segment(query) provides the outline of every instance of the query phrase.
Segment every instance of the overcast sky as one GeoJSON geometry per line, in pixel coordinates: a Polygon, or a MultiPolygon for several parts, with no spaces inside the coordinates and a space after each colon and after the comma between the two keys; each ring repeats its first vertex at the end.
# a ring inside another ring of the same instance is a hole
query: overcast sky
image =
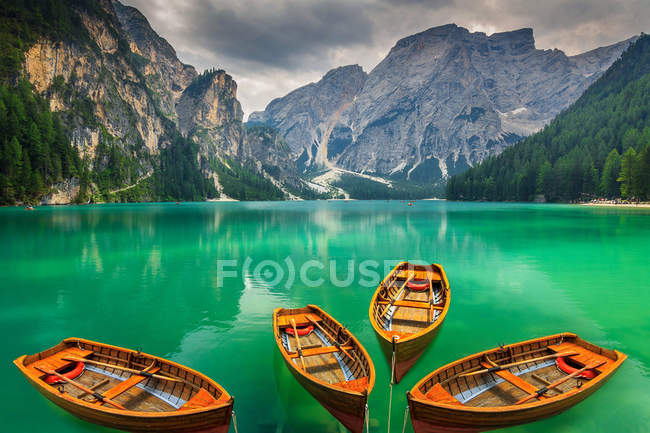
{"type": "Polygon", "coordinates": [[[650,0],[365,0],[121,0],[126,4],[137,7],[149,20],[153,28],[173,45],[182,61],[193,65],[200,71],[212,67],[224,68],[238,82],[238,97],[246,114],[263,109],[273,99],[309,82],[317,81],[332,67],[358,63],[368,72],[385,56],[398,39],[442,24],[455,23],[472,31],[481,31],[488,34],[528,27],[533,27],[537,48],[559,48],[571,55],[620,41],[644,31],[650,32],[650,0]]]}

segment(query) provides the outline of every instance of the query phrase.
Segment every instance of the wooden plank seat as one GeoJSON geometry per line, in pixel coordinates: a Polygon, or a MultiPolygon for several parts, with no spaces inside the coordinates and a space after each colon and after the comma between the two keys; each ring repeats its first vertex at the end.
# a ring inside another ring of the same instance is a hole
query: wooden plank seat
{"type": "MultiPolygon", "coordinates": [[[[108,399],[113,399],[117,397],[140,383],[149,378],[144,375],[134,374],[118,384],[112,388],[108,389],[105,393],[102,394],[102,397],[108,399]]],[[[154,367],[149,370],[146,373],[154,374],[161,369],[158,367],[154,367]]],[[[98,405],[103,405],[103,400],[98,400],[94,403],[98,405]]]]}
{"type": "Polygon", "coordinates": [[[53,370],[59,372],[75,363],[75,362],[64,359],[70,357],[85,358],[93,354],[93,351],[80,349],[76,347],[69,347],[53,354],[53,355],[35,362],[29,366],[27,368],[38,375],[39,377],[48,376],[41,370],[53,370]]]}
{"type": "Polygon", "coordinates": [[[582,367],[586,366],[586,365],[598,362],[603,362],[605,363],[594,369],[601,373],[609,370],[615,361],[607,357],[595,353],[577,344],[569,342],[564,342],[557,345],[549,345],[548,348],[557,353],[571,351],[578,354],[569,356],[570,360],[577,362],[582,367]]]}
{"type": "MultiPolygon", "coordinates": [[[[492,373],[497,375],[514,386],[527,393],[532,395],[537,393],[538,389],[537,387],[521,378],[515,375],[508,370],[499,370],[492,373]]],[[[495,366],[486,362],[482,362],[481,365],[486,368],[491,368],[495,366]]],[[[542,399],[549,398],[545,395],[540,395],[539,398],[542,399]]]]}
{"type": "MultiPolygon", "coordinates": [[[[351,350],[354,348],[351,346],[339,346],[341,347],[333,346],[325,346],[327,347],[322,347],[307,349],[302,349],[302,356],[307,357],[327,354],[331,353],[338,352],[343,349],[346,350],[351,350]]],[[[290,358],[298,358],[300,355],[296,352],[289,352],[290,358]]]]}
{"type": "MultiPolygon", "coordinates": [[[[402,307],[422,309],[428,310],[432,308],[434,309],[443,310],[444,308],[439,304],[431,304],[427,301],[405,300],[397,300],[392,303],[393,306],[402,307]]],[[[391,303],[387,301],[378,301],[377,303],[380,305],[388,305],[391,303]]]]}
{"type": "Polygon", "coordinates": [[[436,271],[426,271],[404,270],[400,270],[397,274],[396,278],[399,279],[405,280],[411,277],[416,280],[425,280],[430,277],[433,281],[441,281],[441,274],[436,271]]]}
{"type": "Polygon", "coordinates": [[[321,317],[311,314],[296,314],[292,315],[280,316],[278,319],[278,327],[283,328],[292,326],[291,323],[291,319],[294,319],[297,327],[301,327],[306,326],[312,324],[309,319],[318,322],[322,321],[321,317]]]}

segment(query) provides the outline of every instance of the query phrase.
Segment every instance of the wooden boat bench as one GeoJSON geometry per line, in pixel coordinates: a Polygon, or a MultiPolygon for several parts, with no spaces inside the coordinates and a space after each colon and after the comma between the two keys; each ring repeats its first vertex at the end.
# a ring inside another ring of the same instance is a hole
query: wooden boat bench
{"type": "Polygon", "coordinates": [[[569,342],[564,342],[557,345],[552,345],[546,346],[551,350],[557,353],[570,351],[577,352],[577,355],[568,356],[571,360],[575,361],[583,367],[594,362],[605,362],[605,363],[594,369],[600,373],[610,370],[615,361],[607,357],[595,353],[577,344],[569,342]]]}
{"type": "MultiPolygon", "coordinates": [[[[512,385],[529,394],[536,394],[538,390],[536,386],[515,375],[508,370],[499,370],[492,373],[497,375],[512,385]]],[[[486,362],[481,362],[481,365],[486,368],[491,368],[495,366],[491,364],[486,362]]],[[[539,398],[544,399],[549,398],[545,395],[540,395],[539,398]]]]}
{"type": "Polygon", "coordinates": [[[278,319],[278,327],[282,328],[291,326],[291,319],[294,319],[297,327],[307,326],[311,324],[310,320],[317,322],[323,321],[320,317],[312,314],[295,314],[293,315],[280,316],[278,319]]]}
{"type": "MultiPolygon", "coordinates": [[[[431,304],[430,302],[426,301],[402,300],[397,300],[392,303],[393,306],[402,307],[421,309],[427,309],[425,310],[434,309],[442,310],[444,309],[441,305],[437,304],[431,304]]],[[[377,304],[382,305],[388,305],[391,303],[387,301],[378,301],[377,304]]]]}
{"type": "Polygon", "coordinates": [[[70,357],[81,358],[85,358],[93,354],[93,351],[80,349],[76,347],[69,347],[41,360],[35,362],[26,368],[32,371],[40,377],[48,375],[41,370],[51,370],[59,372],[69,366],[76,362],[63,359],[70,357]]]}
{"type": "MultiPolygon", "coordinates": [[[[132,376],[121,382],[112,388],[108,389],[105,393],[102,394],[102,397],[106,399],[113,399],[117,397],[130,389],[134,387],[143,381],[148,379],[148,377],[143,375],[133,374],[132,376]]],[[[157,372],[161,369],[158,367],[154,367],[147,371],[147,373],[152,374],[157,372]]],[[[103,400],[98,400],[93,403],[99,406],[103,404],[103,400]]]]}
{"type": "Polygon", "coordinates": [[[425,271],[405,270],[401,270],[397,273],[396,278],[405,280],[411,278],[418,280],[425,280],[429,278],[433,281],[441,281],[442,279],[441,274],[436,271],[425,271]]]}
{"type": "MultiPolygon", "coordinates": [[[[321,355],[338,352],[341,350],[352,350],[354,346],[339,346],[341,347],[333,346],[327,346],[323,347],[320,347],[308,349],[302,349],[302,357],[307,357],[321,355]]],[[[290,359],[297,358],[301,355],[297,352],[289,352],[290,359]]]]}

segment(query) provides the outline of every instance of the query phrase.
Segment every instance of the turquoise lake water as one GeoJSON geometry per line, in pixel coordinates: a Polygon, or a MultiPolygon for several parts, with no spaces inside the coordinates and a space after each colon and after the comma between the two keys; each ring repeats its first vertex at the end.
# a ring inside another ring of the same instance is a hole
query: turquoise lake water
{"type": "Polygon", "coordinates": [[[343,429],[289,374],[275,348],[271,326],[272,308],[319,304],[353,332],[373,357],[378,379],[369,400],[371,432],[386,432],[389,368],[368,321],[368,303],[377,285],[396,260],[416,260],[443,264],[452,289],[452,305],[443,328],[427,352],[394,390],[391,432],[401,432],[406,392],[427,372],[455,359],[493,346],[569,330],[596,344],[620,350],[630,357],[601,390],[574,408],[554,418],[502,431],[515,432],[649,432],[650,424],[650,209],[598,208],[562,205],[420,202],[409,208],[404,202],[322,202],[144,204],[38,208],[31,213],[19,208],[0,208],[0,268],[1,282],[0,327],[6,338],[0,352],[5,376],[0,408],[3,432],[85,432],[110,431],[74,418],[45,400],[27,383],[10,361],[22,354],[37,352],[73,335],[163,356],[194,368],[214,378],[234,396],[239,432],[337,432],[343,429]]]}

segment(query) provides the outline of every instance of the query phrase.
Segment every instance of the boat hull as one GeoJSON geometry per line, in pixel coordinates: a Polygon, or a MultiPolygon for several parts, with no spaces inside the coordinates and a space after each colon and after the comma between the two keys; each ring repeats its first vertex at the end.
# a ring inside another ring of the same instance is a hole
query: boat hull
{"type": "Polygon", "coordinates": [[[576,394],[567,399],[542,406],[505,411],[480,413],[460,410],[435,407],[420,403],[408,396],[409,411],[413,427],[415,433],[459,433],[480,432],[520,425],[540,420],[554,416],[572,407],[591,395],[601,387],[607,379],[605,379],[590,389],[576,394]]]}
{"type": "Polygon", "coordinates": [[[409,413],[415,433],[458,433],[479,432],[515,426],[540,420],[554,416],[576,405],[601,388],[611,377],[627,357],[618,351],[603,349],[582,340],[576,334],[564,333],[511,345],[504,348],[493,349],[463,358],[440,368],[421,379],[407,394],[409,413]],[[457,375],[463,371],[464,366],[471,365],[473,360],[488,356],[496,360],[498,353],[533,351],[553,346],[559,342],[566,341],[592,351],[594,356],[607,357],[608,362],[599,375],[585,383],[580,387],[573,388],[551,398],[520,405],[509,405],[489,407],[467,406],[460,403],[443,403],[439,401],[433,402],[423,395],[422,387],[429,387],[452,374],[457,375]]]}
{"type": "MultiPolygon", "coordinates": [[[[233,409],[234,399],[226,394],[225,400],[219,405],[213,407],[181,410],[166,412],[142,412],[116,409],[106,405],[98,406],[85,400],[79,399],[65,392],[60,392],[58,387],[48,385],[26,365],[36,357],[45,356],[56,352],[62,348],[78,341],[86,345],[93,345],[98,356],[104,351],[111,351],[114,355],[117,351],[136,353],[125,349],[85,340],[67,339],[58,345],[39,354],[19,357],[13,362],[28,381],[40,394],[59,407],[84,421],[119,430],[139,433],[152,432],[185,433],[227,433],[230,425],[233,409]]],[[[139,356],[147,356],[147,359],[155,359],[162,363],[166,363],[165,368],[173,368],[182,369],[188,373],[196,374],[195,379],[203,385],[220,386],[208,378],[188,368],[164,359],[137,352],[139,356]]]]}
{"type": "Polygon", "coordinates": [[[75,416],[85,421],[107,427],[125,431],[142,433],[149,432],[192,433],[228,433],[232,411],[232,405],[209,413],[203,412],[199,414],[178,416],[173,419],[169,417],[148,417],[128,416],[117,414],[109,414],[101,412],[75,404],[44,389],[28,378],[31,384],[35,386],[40,393],[51,402],[75,416]]]}
{"type": "Polygon", "coordinates": [[[375,316],[376,303],[382,286],[388,281],[392,281],[399,272],[412,269],[417,272],[436,272],[440,274],[441,288],[444,294],[444,307],[439,317],[425,329],[418,333],[411,334],[395,341],[394,349],[395,355],[394,383],[399,383],[426,350],[438,334],[450,307],[450,293],[449,282],[443,267],[437,263],[428,266],[412,265],[407,262],[400,262],[387,276],[375,292],[370,304],[369,315],[373,329],[389,365],[393,362],[393,345],[391,333],[381,328],[375,316]]]}
{"type": "MultiPolygon", "coordinates": [[[[396,344],[395,367],[395,383],[399,383],[420,357],[427,349],[431,343],[439,333],[442,322],[436,328],[427,333],[422,335],[415,339],[409,340],[396,344]]],[[[383,352],[390,365],[392,358],[393,345],[384,336],[379,333],[375,332],[383,352]]]]}
{"type": "Polygon", "coordinates": [[[306,307],[297,309],[275,309],[273,317],[273,323],[276,342],[285,364],[291,373],[304,389],[318,401],[323,407],[352,433],[362,433],[367,409],[368,395],[374,385],[374,367],[367,353],[355,337],[338,322],[314,304],[306,307]],[[366,388],[353,390],[337,386],[318,379],[302,370],[287,356],[280,340],[280,331],[279,316],[285,314],[289,315],[296,314],[308,314],[315,315],[328,322],[338,329],[338,334],[348,335],[348,341],[352,343],[367,363],[366,371],[368,371],[366,388]]]}
{"type": "Polygon", "coordinates": [[[310,380],[306,377],[295,370],[285,359],[285,363],[294,377],[309,394],[311,394],[323,407],[352,433],[362,433],[365,417],[365,409],[367,402],[367,395],[350,395],[349,393],[339,392],[330,388],[325,388],[320,384],[310,380]]]}

